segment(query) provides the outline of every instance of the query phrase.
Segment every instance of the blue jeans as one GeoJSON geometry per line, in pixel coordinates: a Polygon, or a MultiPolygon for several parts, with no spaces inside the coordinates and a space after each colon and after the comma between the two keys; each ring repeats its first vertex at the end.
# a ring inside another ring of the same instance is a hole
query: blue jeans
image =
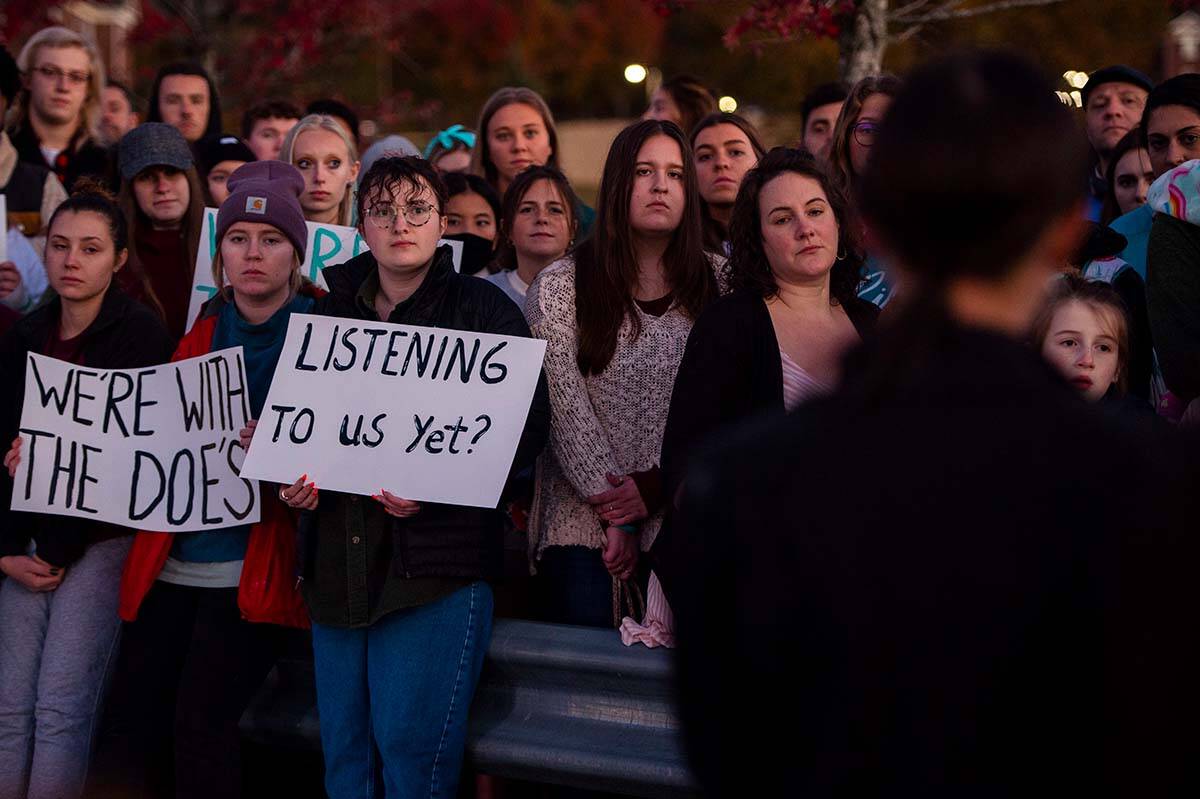
{"type": "Polygon", "coordinates": [[[372,799],[383,794],[390,799],[417,797],[455,797],[465,746],[468,713],[490,639],[494,596],[487,583],[478,582],[428,604],[391,613],[367,628],[346,629],[313,624],[313,642],[320,729],[326,767],[326,789],[331,799],[372,799]],[[384,793],[377,781],[377,757],[381,761],[384,793]]]}
{"type": "Polygon", "coordinates": [[[0,798],[18,797],[68,799],[82,795],[101,703],[118,648],[121,628],[117,611],[120,577],[133,537],[126,536],[92,544],[80,560],[68,568],[61,584],[51,592],[33,593],[11,578],[0,583],[0,755],[0,798]]]}

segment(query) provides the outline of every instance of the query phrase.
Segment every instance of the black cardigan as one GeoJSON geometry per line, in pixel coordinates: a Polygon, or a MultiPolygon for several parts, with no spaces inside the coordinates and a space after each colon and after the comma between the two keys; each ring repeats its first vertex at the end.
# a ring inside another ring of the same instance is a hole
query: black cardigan
{"type": "MultiPolygon", "coordinates": [[[[83,333],[82,365],[96,368],[117,369],[137,368],[169,362],[174,348],[173,340],[155,313],[122,293],[114,280],[105,296],[98,316],[83,333]]],[[[38,556],[55,566],[68,566],[80,557],[91,540],[114,535],[113,525],[82,518],[10,510],[13,482],[4,469],[0,472],[0,556],[23,555],[31,539],[36,540],[38,556]]],[[[20,320],[0,341],[0,437],[6,451],[18,432],[24,396],[27,358],[29,352],[41,353],[60,320],[61,298],[56,297],[20,320]]]]}
{"type": "MultiPolygon", "coordinates": [[[[701,313],[689,336],[674,388],[663,439],[661,459],[665,496],[672,499],[687,467],[690,454],[703,439],[721,428],[763,412],[784,412],[782,366],[779,345],[767,307],[760,293],[750,290],[738,290],[720,299],[701,313]]],[[[844,307],[861,338],[865,338],[874,327],[880,310],[873,303],[857,299],[844,307]]]]}

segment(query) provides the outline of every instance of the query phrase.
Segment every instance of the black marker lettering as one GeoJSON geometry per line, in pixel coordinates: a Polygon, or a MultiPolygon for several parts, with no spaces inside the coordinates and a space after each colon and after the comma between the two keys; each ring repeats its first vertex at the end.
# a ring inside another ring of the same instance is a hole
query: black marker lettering
{"type": "Polygon", "coordinates": [[[128,374],[121,372],[113,372],[109,383],[105,409],[102,426],[103,432],[107,433],[109,429],[110,418],[115,418],[123,436],[128,437],[129,433],[118,408],[118,403],[128,398],[133,392],[133,381],[128,374]],[[119,381],[124,381],[124,392],[117,396],[116,387],[119,381]]]}
{"type": "Polygon", "coordinates": [[[41,405],[44,409],[52,402],[60,415],[64,415],[68,399],[75,376],[75,369],[68,370],[66,382],[61,390],[54,386],[46,388],[37,366],[37,361],[31,355],[29,357],[29,364],[38,387],[41,405]]]}
{"type": "Polygon", "coordinates": [[[366,373],[368,369],[376,342],[379,337],[387,333],[386,329],[372,329],[364,328],[362,333],[370,337],[363,363],[363,372],[366,373]]]}
{"type": "Polygon", "coordinates": [[[480,340],[476,337],[471,354],[470,361],[466,362],[465,351],[465,343],[460,337],[455,343],[446,371],[443,377],[444,382],[450,378],[456,358],[458,359],[461,382],[466,385],[469,381],[480,349],[480,340]]]}
{"type": "Polygon", "coordinates": [[[189,518],[193,508],[194,498],[195,458],[189,449],[183,449],[178,451],[172,460],[169,478],[167,482],[167,520],[169,524],[178,525],[185,523],[189,518]],[[187,500],[183,515],[175,516],[176,492],[176,485],[179,473],[179,466],[185,455],[187,460],[188,473],[186,486],[187,500]]]}
{"type": "Polygon", "coordinates": [[[181,375],[182,370],[179,366],[175,366],[175,375],[181,407],[182,416],[185,423],[185,432],[191,432],[194,424],[197,429],[204,426],[204,406],[203,396],[205,392],[207,383],[206,376],[207,372],[202,363],[198,368],[201,398],[199,402],[189,401],[181,375]]]}
{"type": "Polygon", "coordinates": [[[506,364],[500,363],[491,363],[491,359],[507,346],[507,341],[500,342],[485,355],[482,361],[480,371],[480,376],[484,383],[489,384],[494,384],[503,381],[506,377],[508,372],[506,364]],[[498,371],[498,375],[490,377],[488,373],[488,369],[494,369],[498,371]]]}
{"type": "Polygon", "coordinates": [[[250,480],[240,477],[240,467],[235,466],[233,459],[233,452],[235,447],[241,449],[240,440],[233,440],[227,452],[227,463],[232,472],[239,477],[246,487],[248,494],[248,501],[244,511],[239,512],[230,505],[228,499],[223,499],[223,503],[227,511],[238,521],[245,519],[251,512],[255,506],[256,496],[255,484],[250,480]]]}
{"type": "Polygon", "coordinates": [[[418,445],[426,432],[433,423],[434,417],[430,416],[427,421],[423,424],[419,416],[414,415],[413,420],[417,430],[417,434],[413,441],[405,450],[406,453],[411,453],[418,445]]]}
{"type": "Polygon", "coordinates": [[[62,462],[63,439],[60,437],[56,439],[55,456],[47,504],[54,505],[57,492],[59,474],[67,474],[66,502],[64,506],[70,508],[74,491],[76,463],[76,441],[70,441],[70,453],[68,466],[63,467],[62,462]]]}
{"type": "Polygon", "coordinates": [[[448,431],[452,431],[450,441],[448,445],[448,451],[452,454],[457,454],[461,451],[455,449],[455,445],[457,441],[459,434],[467,431],[467,427],[463,425],[463,418],[461,415],[456,424],[449,425],[445,425],[444,429],[448,431]]]}
{"type": "Polygon", "coordinates": [[[310,322],[306,322],[304,335],[294,368],[301,371],[317,371],[318,367],[304,362],[311,339],[314,325],[310,322]]]}
{"type": "Polygon", "coordinates": [[[217,444],[212,442],[201,445],[200,452],[201,474],[202,484],[201,505],[202,515],[201,519],[203,524],[216,524],[223,521],[221,516],[209,517],[208,512],[209,487],[221,483],[218,479],[209,480],[206,456],[207,451],[218,449],[217,444]]]}
{"type": "Polygon", "coordinates": [[[143,430],[141,426],[141,413],[143,408],[150,407],[159,403],[153,400],[142,401],[143,381],[144,377],[156,374],[156,369],[138,371],[136,383],[137,384],[134,408],[135,412],[134,417],[134,436],[150,436],[154,434],[154,430],[143,430]]]}
{"type": "Polygon", "coordinates": [[[434,447],[434,444],[439,444],[445,439],[445,433],[439,430],[430,434],[425,444],[425,449],[432,454],[437,454],[442,452],[442,447],[434,447]]]}
{"type": "Polygon", "coordinates": [[[45,437],[54,438],[56,434],[45,431],[40,431],[27,428],[20,428],[18,433],[30,435],[30,442],[28,464],[24,494],[24,498],[27,502],[31,497],[32,477],[34,473],[36,450],[38,437],[45,437]]]}
{"type": "Polygon", "coordinates": [[[165,473],[162,466],[153,454],[138,449],[135,453],[135,459],[132,476],[128,517],[132,521],[139,521],[149,516],[161,501],[165,492],[165,473]],[[142,513],[136,512],[138,489],[140,485],[141,469],[143,458],[148,459],[155,468],[158,476],[158,490],[153,499],[142,513]]]}
{"type": "Polygon", "coordinates": [[[362,444],[369,448],[377,447],[382,441],[384,437],[384,433],[378,424],[386,417],[387,413],[380,413],[371,421],[371,427],[378,436],[374,441],[368,439],[366,434],[363,435],[362,444]]]}
{"type": "Polygon", "coordinates": [[[101,453],[102,449],[83,444],[82,447],[82,461],[79,485],[79,489],[76,506],[77,509],[89,513],[98,513],[98,509],[90,508],[85,506],[85,497],[86,485],[90,482],[98,485],[98,479],[89,476],[88,471],[88,455],[91,453],[101,453]]]}
{"type": "Polygon", "coordinates": [[[331,337],[327,354],[321,371],[328,371],[332,360],[340,327],[339,325],[335,325],[333,329],[333,333],[331,337]]]}
{"type": "Polygon", "coordinates": [[[391,361],[399,352],[395,347],[397,338],[409,335],[406,331],[392,331],[389,337],[388,344],[388,349],[381,366],[381,374],[392,376],[399,374],[395,371],[389,371],[388,366],[391,361]]]}
{"type": "Polygon", "coordinates": [[[277,412],[277,422],[271,439],[273,443],[278,441],[281,434],[285,414],[296,410],[295,406],[272,405],[271,410],[277,412]]]}
{"type": "Polygon", "coordinates": [[[421,348],[421,334],[415,330],[412,335],[404,363],[401,370],[401,374],[407,374],[410,362],[415,352],[417,359],[417,377],[423,377],[427,368],[432,355],[433,337],[427,337],[427,345],[423,352],[421,348]]]}
{"type": "Polygon", "coordinates": [[[90,370],[79,370],[76,374],[73,396],[72,418],[77,423],[86,426],[91,426],[94,422],[90,419],[84,419],[79,416],[79,408],[81,399],[94,400],[95,396],[83,392],[81,386],[84,377],[89,377],[94,378],[98,377],[98,373],[90,370]]]}
{"type": "Polygon", "coordinates": [[[336,371],[346,371],[352,368],[357,358],[357,349],[355,345],[351,340],[351,336],[358,331],[358,328],[352,327],[346,330],[342,335],[342,341],[343,347],[349,350],[350,358],[346,363],[339,363],[336,357],[333,361],[333,366],[336,371]]]}

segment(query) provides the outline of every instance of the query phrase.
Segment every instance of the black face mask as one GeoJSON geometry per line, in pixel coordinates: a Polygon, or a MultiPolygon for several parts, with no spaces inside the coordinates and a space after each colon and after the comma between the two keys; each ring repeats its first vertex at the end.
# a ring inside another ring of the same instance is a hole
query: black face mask
{"type": "Polygon", "coordinates": [[[470,275],[489,268],[494,258],[493,242],[476,235],[467,233],[442,236],[444,240],[463,242],[463,249],[458,271],[462,274],[470,275]]]}

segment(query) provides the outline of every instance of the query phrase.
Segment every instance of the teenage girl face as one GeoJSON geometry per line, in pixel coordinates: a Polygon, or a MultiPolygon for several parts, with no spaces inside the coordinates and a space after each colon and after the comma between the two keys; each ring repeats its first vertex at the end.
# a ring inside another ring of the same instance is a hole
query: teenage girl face
{"type": "Polygon", "coordinates": [[[771,269],[779,283],[803,284],[827,278],[837,257],[840,235],[838,223],[826,195],[819,182],[808,176],[786,172],[767,182],[760,192],[758,204],[763,247],[771,269]]]}
{"type": "Polygon", "coordinates": [[[125,264],[128,254],[126,250],[116,252],[108,221],[103,215],[90,211],[65,211],[56,218],[47,238],[45,264],[49,283],[64,302],[83,302],[105,294],[116,272],[125,264]]]}
{"type": "Polygon", "coordinates": [[[445,216],[438,212],[436,195],[423,178],[418,178],[420,189],[416,192],[402,183],[390,191],[378,191],[364,203],[365,217],[359,224],[364,240],[379,264],[380,270],[388,270],[398,276],[403,276],[424,268],[430,263],[446,227],[445,216]],[[421,225],[410,221],[408,215],[418,220],[425,217],[421,225]]]}
{"type": "Polygon", "coordinates": [[[488,154],[497,171],[502,186],[507,186],[520,172],[529,167],[545,165],[552,156],[549,134],[544,121],[538,110],[524,103],[510,103],[494,113],[487,125],[487,140],[488,154]]]}
{"type": "Polygon", "coordinates": [[[1149,188],[1154,179],[1148,153],[1145,149],[1133,148],[1125,153],[1118,161],[1115,167],[1113,189],[1115,199],[1121,214],[1127,213],[1146,203],[1149,188]]]}
{"type": "Polygon", "coordinates": [[[678,143],[671,137],[659,134],[648,138],[639,150],[634,167],[635,173],[630,201],[630,224],[635,234],[647,237],[671,236],[682,220],[686,202],[685,177],[682,153],[678,143]]]}
{"type": "Polygon", "coordinates": [[[1053,317],[1042,347],[1042,355],[1091,403],[1100,400],[1118,378],[1118,347],[1112,310],[1095,308],[1076,299],[1061,304],[1053,317]]]}
{"type": "Polygon", "coordinates": [[[239,221],[230,227],[221,240],[220,251],[225,275],[234,291],[235,297],[245,297],[261,300],[288,294],[292,271],[297,267],[295,249],[289,239],[270,224],[239,221]]]}
{"type": "Polygon", "coordinates": [[[339,223],[338,214],[339,207],[357,176],[359,168],[358,162],[351,160],[346,144],[340,136],[328,130],[318,128],[306,130],[296,137],[293,148],[292,163],[303,175],[306,189],[299,200],[306,219],[316,222],[339,223]]]}
{"type": "Polygon", "coordinates": [[[1156,178],[1174,167],[1193,159],[1200,158],[1200,113],[1188,106],[1166,105],[1152,109],[1147,125],[1148,152],[1153,171],[1156,178]]]}
{"type": "MultiPolygon", "coordinates": [[[[874,133],[869,128],[862,130],[850,130],[849,151],[851,163],[855,176],[864,174],[873,144],[874,133]],[[860,143],[863,141],[872,142],[867,144],[860,143]]],[[[855,127],[867,124],[877,127],[883,120],[892,102],[893,98],[886,94],[877,93],[870,96],[863,102],[855,127]]]]}
{"type": "Polygon", "coordinates": [[[190,186],[185,172],[170,166],[154,166],[144,170],[133,179],[133,191],[140,210],[149,218],[155,229],[170,229],[180,226],[190,204],[190,186]]]}
{"type": "Polygon", "coordinates": [[[700,195],[709,205],[732,206],[745,173],[757,164],[758,159],[747,135],[736,125],[723,123],[706,127],[696,135],[694,142],[694,154],[700,195]]]}
{"type": "Polygon", "coordinates": [[[522,197],[517,207],[516,215],[511,224],[511,238],[518,257],[540,260],[561,257],[566,251],[574,232],[573,210],[569,208],[553,182],[549,180],[539,180],[531,185],[522,197]]]}
{"type": "Polygon", "coordinates": [[[451,196],[446,205],[446,235],[452,235],[465,233],[475,235],[490,241],[495,240],[497,223],[492,207],[485,198],[475,192],[468,191],[451,196]]]}

